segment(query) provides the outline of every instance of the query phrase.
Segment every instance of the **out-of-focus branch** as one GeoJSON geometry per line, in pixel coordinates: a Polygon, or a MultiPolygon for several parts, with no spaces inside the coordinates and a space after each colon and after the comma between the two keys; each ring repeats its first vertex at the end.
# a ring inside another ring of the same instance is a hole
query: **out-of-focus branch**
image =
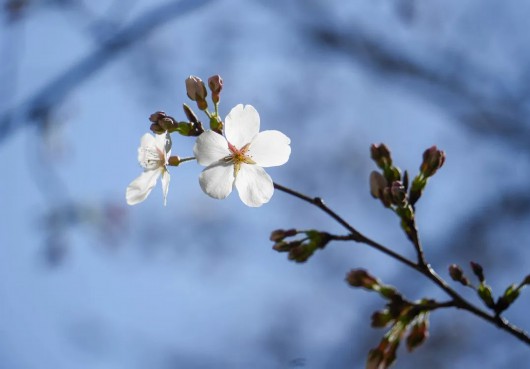
{"type": "Polygon", "coordinates": [[[70,93],[79,86],[93,74],[115,58],[118,53],[137,42],[145,38],[159,27],[175,19],[175,17],[184,15],[212,1],[213,0],[181,0],[169,2],[146,12],[130,24],[101,43],[95,51],[68,69],[21,104],[5,112],[0,115],[0,141],[6,138],[17,129],[29,124],[39,125],[42,121],[40,117],[48,115],[50,109],[60,102],[70,93]]]}
{"type": "Polygon", "coordinates": [[[453,114],[473,132],[492,138],[502,140],[510,145],[515,145],[520,149],[530,152],[530,127],[528,123],[530,116],[527,103],[528,97],[527,91],[507,86],[496,74],[489,73],[460,55],[444,50],[432,50],[419,56],[391,42],[353,25],[347,29],[335,29],[328,23],[319,21],[312,24],[306,24],[302,32],[313,42],[333,52],[344,54],[363,66],[388,78],[404,79],[417,84],[418,91],[423,94],[427,88],[433,97],[443,97],[448,103],[444,107],[449,106],[453,114]]]}

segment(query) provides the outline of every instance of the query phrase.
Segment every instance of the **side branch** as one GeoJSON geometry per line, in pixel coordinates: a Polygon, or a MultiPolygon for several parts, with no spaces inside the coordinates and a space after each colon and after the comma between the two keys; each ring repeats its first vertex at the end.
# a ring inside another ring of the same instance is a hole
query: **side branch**
{"type": "Polygon", "coordinates": [[[479,317],[495,325],[505,331],[516,337],[523,342],[530,345],[530,336],[523,330],[511,324],[503,317],[491,315],[470,303],[449,286],[432,268],[429,264],[420,260],[418,264],[393,251],[385,246],[378,243],[363,235],[336,213],[328,207],[320,197],[311,197],[278,184],[274,183],[275,189],[296,197],[317,207],[323,211],[335,220],[351,233],[345,237],[340,237],[341,240],[348,238],[354,241],[365,244],[378,250],[424,275],[437,285],[452,298],[452,302],[444,303],[442,307],[449,307],[453,306],[460,309],[466,310],[479,317]]]}

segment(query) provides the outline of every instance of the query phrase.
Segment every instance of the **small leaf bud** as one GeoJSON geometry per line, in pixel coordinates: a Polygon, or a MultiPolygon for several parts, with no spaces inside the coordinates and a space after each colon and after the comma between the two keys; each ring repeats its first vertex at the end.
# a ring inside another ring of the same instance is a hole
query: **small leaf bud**
{"type": "Polygon", "coordinates": [[[521,284],[522,286],[526,285],[530,285],[530,275],[527,275],[521,284]]]}
{"type": "Polygon", "coordinates": [[[386,310],[378,311],[374,312],[371,317],[371,326],[375,328],[381,328],[386,326],[393,320],[392,316],[389,312],[389,311],[385,309],[386,310]]]}
{"type": "Polygon", "coordinates": [[[498,300],[496,306],[496,312],[501,312],[505,310],[518,298],[520,293],[519,290],[515,284],[511,284],[505,291],[503,295],[498,300]]]}
{"type": "Polygon", "coordinates": [[[488,285],[484,284],[480,284],[477,291],[479,296],[488,308],[495,308],[495,304],[492,296],[492,292],[490,287],[488,285]]]}

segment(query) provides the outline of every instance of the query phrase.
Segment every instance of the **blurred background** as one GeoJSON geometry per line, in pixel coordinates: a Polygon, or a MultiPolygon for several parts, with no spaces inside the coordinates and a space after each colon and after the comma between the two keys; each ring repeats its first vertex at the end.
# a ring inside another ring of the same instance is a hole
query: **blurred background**
{"type": "MultiPolygon", "coordinates": [[[[529,273],[530,253],[530,45],[528,41],[530,2],[482,0],[358,0],[252,1],[234,0],[122,1],[114,0],[7,0],[2,3],[0,45],[0,368],[13,369],[333,368],[362,368],[369,349],[377,344],[384,332],[369,327],[369,315],[384,305],[378,296],[347,287],[343,278],[350,269],[364,267],[411,298],[446,298],[433,284],[381,254],[355,243],[333,243],[301,266],[270,249],[269,233],[276,228],[316,228],[339,234],[345,232],[319,210],[278,191],[269,203],[258,209],[246,208],[235,193],[222,202],[203,195],[196,179],[202,168],[193,162],[172,169],[167,208],[163,207],[160,184],[142,204],[129,208],[125,202],[125,187],[142,172],[136,158],[140,138],[149,128],[148,115],[160,109],[183,121],[182,103],[188,102],[183,82],[190,73],[205,79],[219,73],[225,80],[220,109],[223,118],[236,103],[253,104],[260,113],[262,129],[279,129],[292,139],[292,156],[286,165],[268,170],[274,181],[312,196],[320,196],[362,233],[414,259],[414,251],[399,229],[398,220],[369,195],[368,175],[375,166],[369,158],[369,144],[383,142],[391,148],[396,164],[415,176],[424,150],[434,144],[447,152],[447,163],[432,179],[417,207],[419,228],[429,262],[446,279],[448,264],[459,263],[469,272],[469,260],[483,264],[489,282],[497,294],[529,273]]],[[[396,368],[519,368],[530,362],[529,347],[466,312],[450,310],[433,313],[430,339],[412,355],[400,349],[396,368]]],[[[524,293],[506,315],[515,324],[529,330],[530,293],[524,293]]],[[[190,156],[194,140],[174,135],[173,154],[190,156]]],[[[456,290],[480,304],[467,290],[455,285],[456,290]]]]}

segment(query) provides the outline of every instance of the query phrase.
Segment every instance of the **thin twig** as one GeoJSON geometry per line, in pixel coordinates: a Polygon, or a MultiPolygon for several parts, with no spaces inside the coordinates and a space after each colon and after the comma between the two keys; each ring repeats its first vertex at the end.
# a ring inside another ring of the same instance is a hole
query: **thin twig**
{"type": "MultiPolygon", "coordinates": [[[[301,193],[276,183],[273,184],[276,189],[309,203],[319,208],[335,220],[350,232],[350,239],[357,242],[366,244],[378,250],[404,264],[424,275],[436,284],[452,298],[451,305],[448,303],[444,306],[453,306],[460,309],[466,310],[479,317],[493,324],[517,338],[523,342],[530,345],[530,336],[523,330],[511,324],[504,318],[499,316],[491,315],[475,306],[462,297],[445,282],[426,261],[415,263],[385,246],[378,243],[363,235],[336,213],[328,207],[320,197],[313,198],[301,193]]],[[[418,239],[419,250],[423,253],[418,239]]],[[[340,236],[340,239],[344,240],[344,236],[340,236]]]]}

